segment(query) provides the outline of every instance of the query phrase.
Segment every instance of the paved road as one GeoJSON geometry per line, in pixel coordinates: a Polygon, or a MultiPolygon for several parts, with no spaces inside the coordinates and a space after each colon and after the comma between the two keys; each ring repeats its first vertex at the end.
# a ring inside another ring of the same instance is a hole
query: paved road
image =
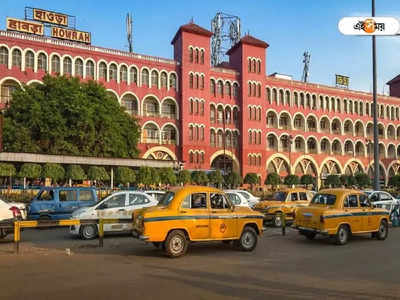
{"type": "Polygon", "coordinates": [[[290,229],[284,238],[277,229],[270,229],[260,241],[256,250],[250,254],[233,250],[227,245],[219,243],[196,244],[191,246],[186,257],[175,259],[166,258],[159,250],[124,235],[106,237],[104,249],[97,248],[97,241],[83,241],[70,237],[67,230],[59,228],[46,230],[29,229],[22,233],[21,255],[12,254],[12,240],[0,242],[0,299],[97,299],[158,299],[281,299],[400,299],[400,229],[393,229],[385,242],[370,239],[366,236],[353,238],[347,246],[335,246],[325,239],[319,239],[310,242],[290,229]],[[71,248],[71,255],[67,255],[65,248],[71,248]]]}

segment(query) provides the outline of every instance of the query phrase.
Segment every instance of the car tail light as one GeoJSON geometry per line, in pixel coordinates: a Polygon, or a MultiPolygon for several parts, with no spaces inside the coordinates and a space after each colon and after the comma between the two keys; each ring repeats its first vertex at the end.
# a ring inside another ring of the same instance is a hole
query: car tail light
{"type": "Polygon", "coordinates": [[[320,217],[320,223],[324,223],[324,217],[322,214],[320,217]]]}
{"type": "Polygon", "coordinates": [[[12,211],[14,219],[15,218],[20,218],[21,216],[21,212],[19,208],[14,206],[13,206],[9,209],[12,211]]]}

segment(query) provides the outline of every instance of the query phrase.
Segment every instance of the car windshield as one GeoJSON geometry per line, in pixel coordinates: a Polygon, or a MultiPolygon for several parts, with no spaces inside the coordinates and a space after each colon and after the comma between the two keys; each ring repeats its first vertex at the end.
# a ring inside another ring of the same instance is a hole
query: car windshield
{"type": "Polygon", "coordinates": [[[168,192],[162,196],[164,197],[159,201],[158,205],[163,206],[168,206],[170,202],[171,202],[175,195],[175,193],[173,192],[168,192]]]}
{"type": "Polygon", "coordinates": [[[247,199],[247,200],[250,199],[250,195],[247,193],[243,191],[238,191],[238,193],[239,193],[247,199]]]}
{"type": "Polygon", "coordinates": [[[287,192],[276,192],[275,194],[274,192],[272,199],[275,201],[281,201],[281,202],[285,201],[287,196],[287,192]]]}
{"type": "Polygon", "coordinates": [[[311,202],[312,204],[327,205],[334,205],[336,201],[336,195],[330,194],[316,194],[313,198],[311,202]]]}

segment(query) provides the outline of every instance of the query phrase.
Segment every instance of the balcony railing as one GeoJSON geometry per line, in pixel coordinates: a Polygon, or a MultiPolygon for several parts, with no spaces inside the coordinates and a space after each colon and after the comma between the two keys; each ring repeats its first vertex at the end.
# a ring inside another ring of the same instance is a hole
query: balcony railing
{"type": "Polygon", "coordinates": [[[143,138],[142,141],[144,143],[159,143],[160,141],[158,137],[146,137],[148,138],[143,138]]]}

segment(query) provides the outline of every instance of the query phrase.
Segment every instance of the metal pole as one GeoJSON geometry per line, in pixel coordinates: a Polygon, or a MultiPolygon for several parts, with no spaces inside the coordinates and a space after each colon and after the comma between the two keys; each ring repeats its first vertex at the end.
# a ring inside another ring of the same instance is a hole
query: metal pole
{"type": "MultiPolygon", "coordinates": [[[[374,185],[374,190],[380,190],[379,173],[379,148],[378,131],[377,108],[377,87],[376,56],[376,38],[374,34],[372,37],[372,52],[373,74],[373,118],[374,140],[374,182],[373,187],[374,185]]],[[[372,17],[375,17],[375,0],[372,0],[372,17]]]]}

